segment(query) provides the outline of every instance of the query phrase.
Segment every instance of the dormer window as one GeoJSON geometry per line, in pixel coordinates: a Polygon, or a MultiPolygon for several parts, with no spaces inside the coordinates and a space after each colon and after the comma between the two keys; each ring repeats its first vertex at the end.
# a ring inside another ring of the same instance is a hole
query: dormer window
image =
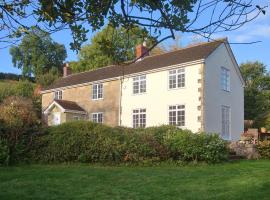
{"type": "Polygon", "coordinates": [[[58,100],[62,100],[62,91],[60,90],[56,91],[54,93],[54,99],[58,100]]]}

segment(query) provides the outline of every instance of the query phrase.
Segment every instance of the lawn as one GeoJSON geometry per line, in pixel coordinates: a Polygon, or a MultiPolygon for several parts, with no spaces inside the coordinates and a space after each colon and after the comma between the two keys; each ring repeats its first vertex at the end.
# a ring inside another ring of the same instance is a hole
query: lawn
{"type": "Polygon", "coordinates": [[[163,199],[224,199],[228,200],[237,199],[242,199],[246,200],[251,199],[270,199],[270,161],[261,160],[259,161],[245,161],[216,165],[184,166],[140,167],[113,167],[93,165],[81,165],[77,164],[65,165],[37,165],[0,168],[0,199],[15,199],[19,200],[28,199],[95,199],[163,199]]]}

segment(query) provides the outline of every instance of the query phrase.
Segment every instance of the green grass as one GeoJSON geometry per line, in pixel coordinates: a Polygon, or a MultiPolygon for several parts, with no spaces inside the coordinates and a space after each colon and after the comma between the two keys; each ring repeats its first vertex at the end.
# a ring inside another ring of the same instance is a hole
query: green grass
{"type": "Polygon", "coordinates": [[[0,199],[15,199],[19,200],[28,199],[95,199],[163,199],[224,199],[228,200],[237,199],[251,200],[258,199],[262,200],[270,198],[270,161],[261,160],[259,161],[243,161],[239,162],[215,165],[188,166],[182,167],[173,166],[151,167],[108,167],[70,164],[72,165],[38,165],[0,168],[0,199]]]}

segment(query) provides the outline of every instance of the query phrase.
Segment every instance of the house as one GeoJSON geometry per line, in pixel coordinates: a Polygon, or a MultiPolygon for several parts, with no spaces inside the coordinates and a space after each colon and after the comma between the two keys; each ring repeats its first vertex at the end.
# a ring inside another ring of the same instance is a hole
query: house
{"type": "MultiPolygon", "coordinates": [[[[114,65],[83,73],[71,74],[68,65],[64,66],[63,77],[47,88],[42,90],[42,108],[45,121],[50,125],[54,125],[73,120],[88,120],[113,126],[142,127],[156,126],[164,124],[171,124],[197,132],[205,131],[218,133],[226,140],[238,140],[244,128],[244,83],[238,66],[227,39],[221,39],[211,42],[203,43],[178,50],[155,56],[146,56],[132,64],[118,66],[114,65]]],[[[146,50],[144,45],[139,45],[136,49],[139,58],[146,50]]]]}

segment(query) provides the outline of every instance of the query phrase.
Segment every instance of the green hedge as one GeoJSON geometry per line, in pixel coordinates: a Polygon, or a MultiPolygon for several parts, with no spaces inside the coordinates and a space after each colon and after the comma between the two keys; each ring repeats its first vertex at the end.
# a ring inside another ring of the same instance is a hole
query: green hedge
{"type": "Polygon", "coordinates": [[[226,160],[228,153],[226,142],[221,139],[216,135],[212,135],[203,133],[199,134],[194,134],[189,131],[180,129],[170,126],[153,127],[144,129],[135,129],[119,127],[113,128],[104,125],[82,121],[76,121],[45,129],[43,134],[34,137],[31,151],[29,152],[31,161],[47,163],[72,162],[103,163],[120,163],[127,162],[138,163],[146,161],[156,162],[157,161],[170,160],[193,161],[202,161],[210,163],[220,162],[226,160]]]}

